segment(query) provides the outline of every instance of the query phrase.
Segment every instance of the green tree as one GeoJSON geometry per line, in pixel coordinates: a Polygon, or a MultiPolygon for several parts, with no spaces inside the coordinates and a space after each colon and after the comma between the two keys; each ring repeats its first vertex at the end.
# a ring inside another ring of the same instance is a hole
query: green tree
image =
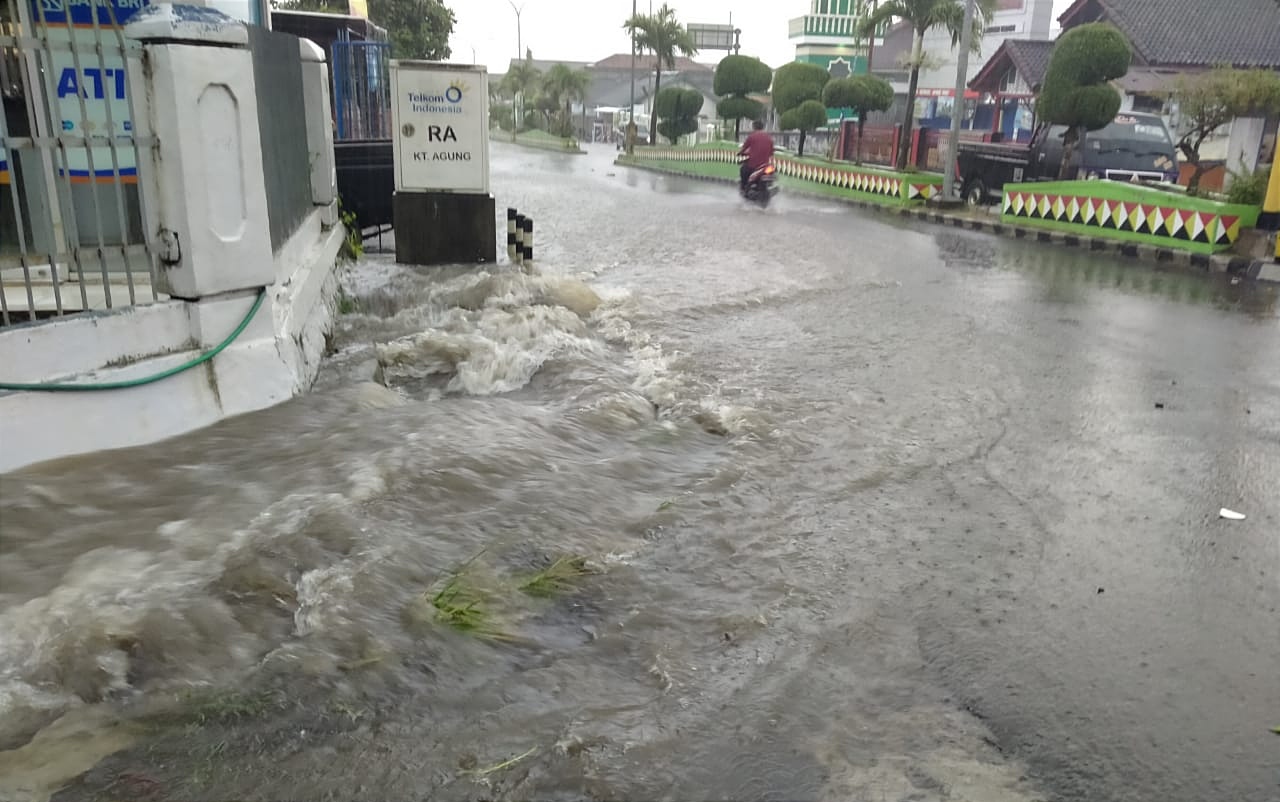
{"type": "Polygon", "coordinates": [[[400,59],[446,60],[450,55],[449,38],[456,20],[452,11],[440,0],[369,0],[368,7],[371,21],[387,30],[391,43],[392,57],[400,59]]]}
{"type": "Polygon", "coordinates": [[[714,81],[714,93],[721,98],[717,106],[717,113],[720,118],[734,123],[735,141],[740,137],[741,119],[761,119],[765,110],[761,103],[748,97],[749,94],[767,92],[773,80],[772,70],[760,60],[752,57],[737,55],[730,55],[721,60],[716,69],[714,81]]]}
{"type": "Polygon", "coordinates": [[[1251,116],[1268,117],[1280,114],[1280,75],[1265,69],[1237,69],[1221,67],[1209,72],[1183,78],[1177,83],[1174,96],[1178,106],[1182,133],[1177,146],[1194,170],[1188,185],[1188,192],[1196,193],[1206,168],[1202,166],[1200,150],[1205,140],[1223,126],[1238,117],[1251,116]]]}
{"type": "Polygon", "coordinates": [[[514,107],[513,118],[522,122],[528,119],[524,112],[525,100],[529,98],[536,98],[536,92],[542,83],[542,73],[533,65],[531,50],[528,50],[524,60],[511,66],[501,82],[502,91],[511,99],[514,107]]]}
{"type": "MultiPolygon", "coordinates": [[[[926,55],[923,50],[924,35],[932,28],[942,26],[950,32],[953,48],[959,43],[964,19],[964,0],[886,0],[861,22],[859,34],[866,38],[874,35],[876,31],[896,19],[907,23],[914,32],[912,51],[908,63],[910,71],[903,126],[896,163],[897,169],[905,169],[914,119],[915,104],[920,70],[925,62],[926,55]]],[[[982,35],[994,15],[995,7],[994,0],[978,0],[973,18],[972,39],[974,52],[980,52],[982,35]]]]}
{"type": "Polygon", "coordinates": [[[591,81],[591,74],[585,70],[574,70],[558,62],[549,69],[542,82],[543,91],[554,100],[558,109],[562,109],[562,115],[557,127],[557,131],[561,136],[572,137],[572,104],[576,101],[583,102],[591,81]]]}
{"type": "MultiPolygon", "coordinates": [[[[651,15],[638,14],[628,19],[623,26],[634,38],[636,46],[641,52],[648,50],[656,56],[654,92],[655,100],[660,91],[663,68],[674,69],[678,55],[691,56],[697,52],[693,39],[685,27],[681,25],[672,9],[664,3],[656,13],[651,15]]],[[[650,144],[656,144],[657,126],[650,124],[650,144]]],[[[653,123],[657,122],[658,115],[655,110],[653,123]]]]}
{"type": "Polygon", "coordinates": [[[803,157],[806,138],[808,132],[824,126],[827,122],[827,110],[821,101],[813,100],[806,100],[798,106],[782,114],[779,120],[780,127],[784,130],[800,130],[800,138],[797,155],[803,157]]]}
{"type": "Polygon", "coordinates": [[[862,139],[866,119],[869,113],[888,110],[892,105],[894,98],[893,88],[887,81],[871,75],[862,75],[830,81],[823,90],[823,101],[828,108],[852,108],[858,116],[858,138],[854,163],[861,164],[862,139]]]}
{"type": "Polygon", "coordinates": [[[1071,178],[1071,163],[1075,148],[1084,132],[1101,129],[1113,121],[1121,106],[1121,96],[1108,82],[1126,75],[1130,64],[1131,51],[1127,40],[1117,28],[1106,23],[1090,23],[1073,28],[1060,36],[1055,45],[1037,103],[1037,115],[1046,123],[1066,126],[1062,162],[1058,176],[1063,180],[1071,178]]]}
{"type": "Polygon", "coordinates": [[[698,128],[698,117],[705,99],[698,90],[676,87],[671,87],[662,90],[654,99],[654,115],[662,120],[658,126],[661,133],[674,145],[681,136],[696,132],[698,128]]]}
{"type": "Polygon", "coordinates": [[[814,64],[792,62],[779,68],[774,78],[772,95],[774,108],[780,114],[779,125],[784,130],[800,130],[798,155],[802,156],[807,133],[826,124],[827,119],[825,106],[821,102],[824,88],[831,76],[829,72],[814,64]],[[821,110],[821,120],[815,111],[815,107],[821,110]]]}

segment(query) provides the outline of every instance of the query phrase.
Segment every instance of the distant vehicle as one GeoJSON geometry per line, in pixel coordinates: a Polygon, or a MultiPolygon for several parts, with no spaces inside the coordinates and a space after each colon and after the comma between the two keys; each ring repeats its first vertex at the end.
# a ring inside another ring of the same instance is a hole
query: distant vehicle
{"type": "MultiPolygon", "coordinates": [[[[1121,181],[1176,182],[1178,175],[1177,155],[1173,141],[1162,119],[1152,114],[1122,113],[1103,129],[1086,133],[1074,150],[1072,158],[1073,178],[1098,178],[1121,181]]],[[[1061,172],[1066,126],[1055,125],[1038,128],[1029,144],[962,142],[958,149],[956,165],[964,199],[971,204],[981,204],[999,195],[1006,183],[1057,180],[1061,172]]]]}
{"type": "MultiPolygon", "coordinates": [[[[648,143],[649,135],[648,125],[641,123],[637,123],[636,143],[642,145],[648,143]]],[[[626,146],[626,126],[622,125],[616,132],[615,140],[619,151],[624,150],[626,146]]]]}

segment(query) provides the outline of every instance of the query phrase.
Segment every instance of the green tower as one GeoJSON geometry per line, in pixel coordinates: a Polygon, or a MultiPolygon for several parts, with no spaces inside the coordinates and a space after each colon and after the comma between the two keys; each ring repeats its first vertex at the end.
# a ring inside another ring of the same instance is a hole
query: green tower
{"type": "Polygon", "coordinates": [[[790,21],[789,36],[796,44],[796,61],[816,64],[831,72],[835,78],[868,72],[869,41],[859,37],[857,31],[858,23],[866,14],[872,0],[811,0],[810,12],[802,17],[795,18],[790,21]]]}

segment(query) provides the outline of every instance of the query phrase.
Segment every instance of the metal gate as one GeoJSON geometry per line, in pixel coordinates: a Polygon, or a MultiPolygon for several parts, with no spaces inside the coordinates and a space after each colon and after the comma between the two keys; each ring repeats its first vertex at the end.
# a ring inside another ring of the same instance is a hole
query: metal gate
{"type": "Polygon", "coordinates": [[[384,42],[362,41],[338,41],[333,43],[331,56],[334,93],[336,141],[391,140],[390,45],[384,42]]]}
{"type": "Polygon", "coordinates": [[[146,4],[147,0],[0,0],[0,95],[3,99],[0,132],[0,318],[2,325],[54,315],[148,303],[158,298],[153,279],[154,258],[146,237],[148,200],[137,169],[155,140],[136,135],[133,121],[145,114],[130,76],[142,57],[140,45],[123,37],[122,24],[146,4]]]}

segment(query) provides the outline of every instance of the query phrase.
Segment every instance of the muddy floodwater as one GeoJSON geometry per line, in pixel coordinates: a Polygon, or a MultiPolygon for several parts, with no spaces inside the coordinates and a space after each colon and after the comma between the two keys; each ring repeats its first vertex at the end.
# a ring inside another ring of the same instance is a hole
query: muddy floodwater
{"type": "Polygon", "coordinates": [[[538,264],[532,276],[506,266],[412,270],[372,250],[344,274],[347,295],[320,380],[308,396],[168,442],[39,465],[0,477],[0,801],[105,800],[829,800],[833,802],[1277,802],[1280,794],[1280,572],[1280,332],[1275,289],[1225,278],[1158,272],[1112,259],[912,223],[784,194],[766,214],[742,208],[731,189],[612,167],[610,149],[575,158],[494,146],[494,194],[536,219],[538,264]]]}

